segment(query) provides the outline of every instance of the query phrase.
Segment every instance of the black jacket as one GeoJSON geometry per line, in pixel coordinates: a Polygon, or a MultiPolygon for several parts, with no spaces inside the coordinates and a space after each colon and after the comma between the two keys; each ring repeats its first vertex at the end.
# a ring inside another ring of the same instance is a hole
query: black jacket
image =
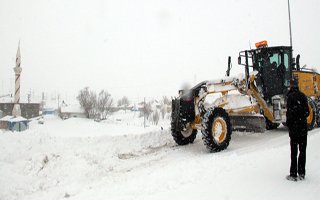
{"type": "Polygon", "coordinates": [[[309,110],[307,97],[301,92],[300,92],[298,88],[295,87],[290,89],[287,96],[287,108],[286,119],[287,119],[286,123],[289,129],[289,133],[290,137],[296,137],[303,136],[307,135],[307,118],[309,115],[309,110]]]}

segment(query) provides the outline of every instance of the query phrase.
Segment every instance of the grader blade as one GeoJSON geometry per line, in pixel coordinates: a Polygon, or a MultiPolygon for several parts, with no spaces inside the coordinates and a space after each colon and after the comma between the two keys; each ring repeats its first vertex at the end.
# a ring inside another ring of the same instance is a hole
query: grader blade
{"type": "Polygon", "coordinates": [[[229,115],[232,126],[232,129],[238,131],[259,132],[264,132],[266,129],[266,125],[264,116],[260,115],[229,115]]]}

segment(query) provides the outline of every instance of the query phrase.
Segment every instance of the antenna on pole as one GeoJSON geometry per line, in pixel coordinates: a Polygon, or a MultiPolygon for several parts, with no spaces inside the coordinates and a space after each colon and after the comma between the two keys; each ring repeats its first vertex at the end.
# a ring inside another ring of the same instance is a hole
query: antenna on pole
{"type": "Polygon", "coordinates": [[[289,21],[289,25],[290,39],[290,45],[292,48],[292,35],[291,26],[291,22],[290,7],[290,0],[288,0],[288,9],[289,21]]]}

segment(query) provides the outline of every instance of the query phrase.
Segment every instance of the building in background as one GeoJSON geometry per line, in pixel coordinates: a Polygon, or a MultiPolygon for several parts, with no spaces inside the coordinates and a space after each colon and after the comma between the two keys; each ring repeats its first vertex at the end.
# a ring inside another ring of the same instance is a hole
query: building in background
{"type": "Polygon", "coordinates": [[[61,106],[59,112],[59,116],[63,119],[67,119],[71,117],[84,118],[86,118],[87,117],[85,112],[83,108],[81,108],[81,106],[77,104],[73,105],[67,105],[61,106]]]}
{"type": "Polygon", "coordinates": [[[20,116],[16,117],[14,116],[10,116],[8,115],[0,119],[0,127],[1,129],[5,129],[13,131],[23,131],[27,129],[28,129],[28,119],[24,118],[20,116]]]}
{"type": "MultiPolygon", "coordinates": [[[[21,115],[23,117],[27,119],[28,119],[40,116],[39,115],[40,109],[40,104],[38,103],[20,103],[21,115]]],[[[13,115],[12,112],[14,105],[14,103],[0,103],[0,109],[3,113],[2,112],[2,116],[11,115],[9,116],[13,115]]]]}

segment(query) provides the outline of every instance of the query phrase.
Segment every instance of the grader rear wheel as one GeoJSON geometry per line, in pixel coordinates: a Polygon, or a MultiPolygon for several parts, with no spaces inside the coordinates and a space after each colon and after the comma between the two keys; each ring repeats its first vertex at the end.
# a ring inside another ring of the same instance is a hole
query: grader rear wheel
{"type": "Polygon", "coordinates": [[[230,119],[228,115],[224,109],[220,108],[213,108],[208,110],[205,114],[203,118],[202,125],[203,129],[202,130],[202,137],[203,141],[207,148],[211,152],[218,152],[227,148],[231,139],[232,130],[231,127],[230,119]]]}
{"type": "Polygon", "coordinates": [[[317,127],[320,127],[320,99],[318,99],[316,106],[316,111],[317,109],[316,114],[316,119],[317,127]]]}

